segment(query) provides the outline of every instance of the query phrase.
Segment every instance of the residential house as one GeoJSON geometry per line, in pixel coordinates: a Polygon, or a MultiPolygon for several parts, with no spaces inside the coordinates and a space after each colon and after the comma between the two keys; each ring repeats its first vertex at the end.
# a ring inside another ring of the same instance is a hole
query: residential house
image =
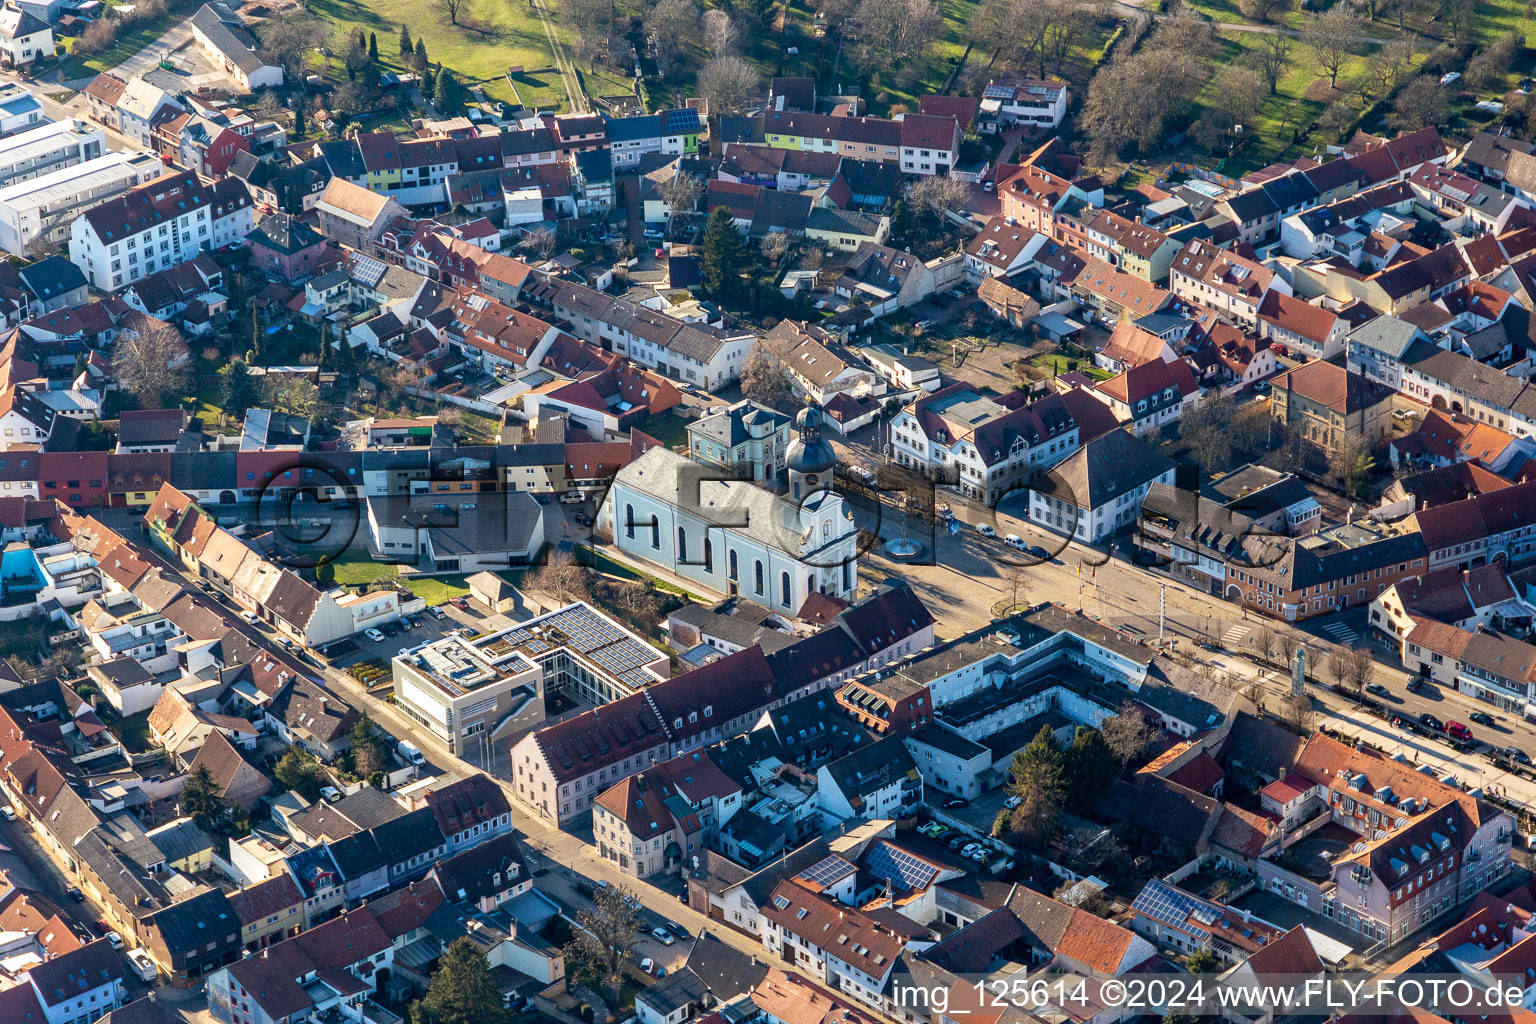
{"type": "Polygon", "coordinates": [[[1032,521],[1053,532],[1062,533],[1089,545],[1101,543],[1140,518],[1142,500],[1153,483],[1174,483],[1174,464],[1123,429],[1113,430],[1084,444],[1030,487],[1030,514],[1032,521]]]}

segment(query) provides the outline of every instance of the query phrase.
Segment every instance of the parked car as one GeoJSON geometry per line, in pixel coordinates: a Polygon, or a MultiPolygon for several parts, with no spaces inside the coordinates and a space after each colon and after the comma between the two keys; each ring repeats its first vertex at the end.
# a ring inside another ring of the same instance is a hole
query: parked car
{"type": "Polygon", "coordinates": [[[68,897],[75,902],[83,902],[85,897],[81,889],[77,886],[71,886],[67,891],[68,897]]]}
{"type": "Polygon", "coordinates": [[[1367,692],[1380,697],[1387,698],[1391,696],[1390,690],[1382,684],[1371,684],[1366,687],[1367,692]]]}
{"type": "Polygon", "coordinates": [[[384,635],[391,637],[397,636],[402,631],[398,622],[393,620],[381,624],[378,628],[384,635]]]}
{"type": "Polygon", "coordinates": [[[1030,556],[1043,561],[1049,561],[1051,557],[1049,552],[1041,546],[1029,546],[1026,551],[1030,556]]]}
{"type": "Polygon", "coordinates": [[[687,929],[674,921],[669,920],[665,922],[665,928],[678,938],[685,940],[690,939],[690,934],[687,929]]]}
{"type": "Polygon", "coordinates": [[[1426,728],[1438,731],[1443,730],[1444,724],[1437,717],[1432,714],[1426,712],[1419,715],[1419,723],[1426,728]]]}
{"type": "Polygon", "coordinates": [[[385,641],[385,635],[377,628],[370,628],[365,631],[365,636],[370,640],[377,643],[385,641]]]}
{"type": "Polygon", "coordinates": [[[1408,693],[1418,693],[1423,687],[1423,681],[1418,678],[1413,678],[1406,684],[1405,688],[1408,693]]]}
{"type": "Polygon", "coordinates": [[[641,959],[639,966],[641,970],[647,974],[654,974],[655,966],[654,962],[651,958],[647,957],[641,959]]]}
{"type": "Polygon", "coordinates": [[[958,835],[951,838],[944,844],[948,848],[954,851],[958,851],[971,843],[969,837],[962,835],[958,835]]]}
{"type": "Polygon", "coordinates": [[[981,845],[973,842],[966,845],[960,851],[963,856],[969,857],[974,853],[982,849],[981,845]]]}
{"type": "Polygon", "coordinates": [[[560,502],[566,504],[579,504],[583,503],[585,499],[583,494],[579,491],[567,491],[558,498],[560,502]]]}
{"type": "Polygon", "coordinates": [[[652,928],[650,933],[653,938],[667,946],[674,944],[675,938],[667,929],[660,927],[652,928]]]}
{"type": "Polygon", "coordinates": [[[1465,725],[1456,721],[1447,721],[1444,730],[1447,736],[1456,741],[1468,743],[1474,741],[1474,733],[1465,725]]]}
{"type": "Polygon", "coordinates": [[[117,950],[122,950],[125,946],[122,938],[118,932],[114,930],[110,930],[105,933],[105,937],[112,949],[117,950]]]}
{"type": "Polygon", "coordinates": [[[427,612],[436,618],[440,619],[445,617],[445,612],[437,605],[427,607],[427,612]]]}
{"type": "Polygon", "coordinates": [[[414,743],[402,739],[397,746],[397,751],[403,762],[420,766],[424,764],[425,760],[420,750],[414,743]]]}
{"type": "Polygon", "coordinates": [[[916,828],[918,833],[926,837],[931,837],[945,827],[940,824],[931,820],[916,828]]]}
{"type": "Polygon", "coordinates": [[[1025,551],[1027,546],[1022,537],[1014,534],[1007,534],[1004,539],[1004,543],[1009,546],[1021,551],[1025,551]]]}
{"type": "Polygon", "coordinates": [[[0,817],[7,821],[13,821],[17,820],[17,815],[13,808],[8,805],[0,806],[0,817]]]}
{"type": "Polygon", "coordinates": [[[340,800],[343,795],[339,790],[331,786],[323,786],[320,791],[320,795],[328,802],[334,803],[340,800]]]}
{"type": "Polygon", "coordinates": [[[1506,758],[1517,763],[1525,765],[1531,765],[1531,759],[1524,751],[1515,746],[1511,745],[1504,748],[1500,753],[1506,758]]]}
{"type": "Polygon", "coordinates": [[[1018,807],[1022,802],[1022,797],[1015,795],[1009,795],[1003,802],[1004,808],[1011,809],[1018,807]]]}
{"type": "Polygon", "coordinates": [[[588,527],[592,526],[594,522],[593,517],[585,511],[575,513],[574,520],[580,525],[588,527]]]}
{"type": "Polygon", "coordinates": [[[994,539],[997,535],[995,528],[988,524],[977,524],[976,532],[982,536],[994,539]]]}
{"type": "Polygon", "coordinates": [[[1254,384],[1252,390],[1257,394],[1261,395],[1269,393],[1271,389],[1271,384],[1267,381],[1259,381],[1254,384]]]}
{"type": "Polygon", "coordinates": [[[962,797],[954,797],[943,802],[942,807],[948,809],[960,808],[969,806],[970,801],[962,797]]]}
{"type": "Polygon", "coordinates": [[[469,606],[469,603],[467,598],[461,596],[450,599],[450,603],[462,610],[468,610],[469,606]]]}
{"type": "Polygon", "coordinates": [[[983,863],[989,859],[991,855],[989,850],[983,847],[969,854],[970,859],[979,863],[983,863]]]}
{"type": "Polygon", "coordinates": [[[1477,711],[1469,714],[1469,719],[1473,722],[1482,725],[1492,727],[1494,724],[1494,718],[1486,712],[1477,711]]]}

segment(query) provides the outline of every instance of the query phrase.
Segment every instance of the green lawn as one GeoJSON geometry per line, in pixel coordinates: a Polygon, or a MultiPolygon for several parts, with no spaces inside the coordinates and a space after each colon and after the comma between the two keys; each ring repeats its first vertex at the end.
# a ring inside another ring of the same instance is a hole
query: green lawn
{"type": "MultiPolygon", "coordinates": [[[[63,79],[67,80],[91,77],[100,72],[111,70],[156,40],[178,21],[185,19],[195,12],[196,6],[184,5],[174,8],[161,18],[149,20],[136,20],[125,28],[121,28],[113,45],[97,54],[78,57],[72,54],[60,63],[63,79]]],[[[72,47],[75,40],[60,37],[68,46],[72,47]]],[[[105,6],[109,8],[119,5],[109,1],[105,6]]]]}
{"type": "Polygon", "coordinates": [[[1083,373],[1095,380],[1108,380],[1114,375],[1093,365],[1091,359],[1085,358],[1075,359],[1059,353],[1038,355],[1030,361],[1030,365],[1050,370],[1054,374],[1059,375],[1074,371],[1083,373]]]}
{"type": "Polygon", "coordinates": [[[686,420],[674,413],[669,412],[652,418],[639,425],[639,429],[669,447],[687,444],[686,420]]]}
{"type": "Polygon", "coordinates": [[[372,32],[377,36],[380,60],[392,70],[400,70],[398,39],[402,21],[414,37],[424,40],[429,59],[455,71],[467,86],[482,86],[489,100],[513,102],[517,99],[532,107],[565,109],[565,97],[559,74],[526,74],[517,78],[517,98],[506,78],[508,67],[520,65],[532,72],[554,65],[544,32],[532,6],[520,0],[467,0],[460,20],[480,19],[495,26],[493,35],[487,37],[449,22],[429,0],[315,0],[306,6],[321,19],[343,30],[372,32]]]}
{"type": "MultiPolygon", "coordinates": [[[[1216,168],[1217,172],[1234,177],[1281,160],[1306,155],[1336,140],[1323,138],[1317,131],[1293,144],[1293,130],[1307,128],[1326,108],[1328,103],[1306,97],[1317,82],[1326,87],[1327,83],[1298,41],[1293,50],[1291,67],[1279,82],[1277,94],[1266,99],[1254,124],[1245,126],[1246,143],[1232,158],[1216,163],[1211,154],[1187,142],[1173,158],[1216,168]]],[[[1229,64],[1242,62],[1263,44],[1263,36],[1252,33],[1224,33],[1218,37],[1218,49],[1210,59],[1211,76],[1194,101],[1199,108],[1216,95],[1215,71],[1229,64]]],[[[1349,60],[1338,77],[1341,87],[1365,68],[1378,47],[1368,46],[1349,60]]],[[[1190,123],[1198,119],[1199,109],[1190,114],[1190,123]]]]}
{"type": "Polygon", "coordinates": [[[468,597],[469,589],[462,574],[452,576],[407,578],[405,582],[408,589],[416,596],[421,598],[429,605],[439,605],[457,597],[468,597]]]}
{"type": "Polygon", "coordinates": [[[398,572],[398,567],[391,563],[373,561],[365,552],[347,551],[330,563],[335,573],[334,579],[337,585],[357,587],[366,586],[385,576],[389,576],[398,572]]]}
{"type": "Polygon", "coordinates": [[[134,753],[144,752],[150,749],[150,742],[148,722],[150,711],[146,710],[113,723],[112,731],[127,750],[134,753]]]}

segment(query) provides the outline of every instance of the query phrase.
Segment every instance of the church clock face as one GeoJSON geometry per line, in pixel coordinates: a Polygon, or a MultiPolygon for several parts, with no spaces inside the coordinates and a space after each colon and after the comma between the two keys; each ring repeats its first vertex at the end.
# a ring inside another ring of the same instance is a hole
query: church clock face
{"type": "Polygon", "coordinates": [[[816,485],[819,481],[819,474],[812,473],[806,476],[805,481],[807,485],[816,485]]]}

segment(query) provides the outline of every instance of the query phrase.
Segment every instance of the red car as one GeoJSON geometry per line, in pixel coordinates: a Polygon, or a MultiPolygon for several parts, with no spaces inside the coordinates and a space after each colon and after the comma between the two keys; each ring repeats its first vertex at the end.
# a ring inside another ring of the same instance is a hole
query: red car
{"type": "Polygon", "coordinates": [[[1454,721],[1447,721],[1445,725],[1445,731],[1446,735],[1455,740],[1463,742],[1471,742],[1474,738],[1472,731],[1464,724],[1454,721]]]}

